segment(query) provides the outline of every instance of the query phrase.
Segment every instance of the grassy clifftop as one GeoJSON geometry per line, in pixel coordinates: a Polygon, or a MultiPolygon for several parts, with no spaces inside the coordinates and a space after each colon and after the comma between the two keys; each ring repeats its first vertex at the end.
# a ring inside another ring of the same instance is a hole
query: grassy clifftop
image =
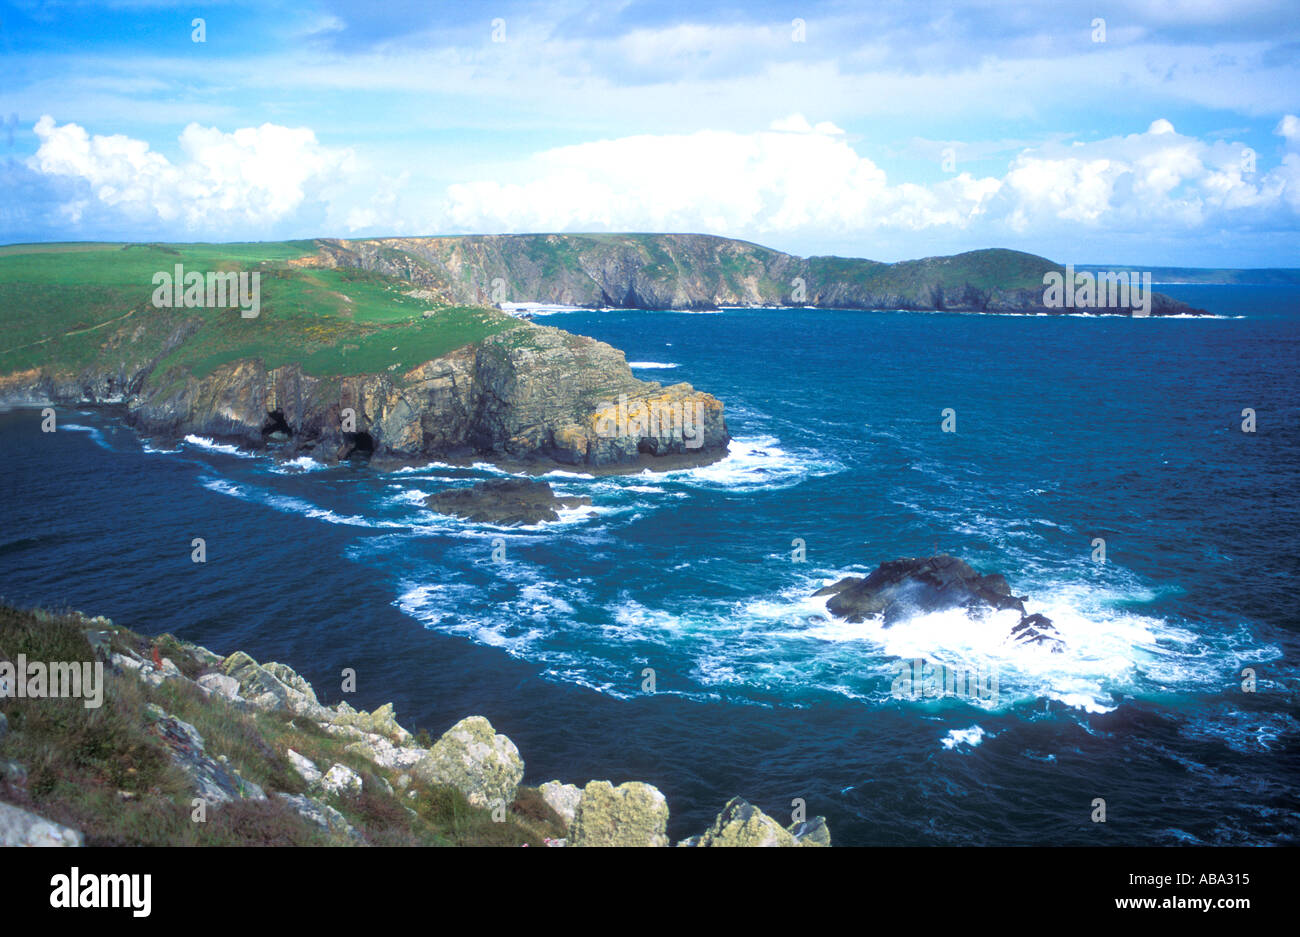
{"type": "Polygon", "coordinates": [[[244,244],[98,244],[16,245],[0,248],[0,318],[6,326],[0,344],[0,375],[44,366],[72,375],[108,359],[128,373],[156,360],[153,380],[160,383],[185,373],[202,378],[221,365],[244,358],[260,358],[268,368],[296,362],[309,374],[327,376],[405,369],[519,324],[516,320],[490,309],[436,303],[411,294],[411,285],[399,279],[356,269],[319,269],[293,263],[316,252],[314,241],[244,244]],[[155,273],[172,273],[178,263],[187,271],[260,273],[260,309],[256,318],[244,318],[232,308],[155,308],[152,303],[155,273]],[[179,332],[185,340],[169,348],[179,332]]]}

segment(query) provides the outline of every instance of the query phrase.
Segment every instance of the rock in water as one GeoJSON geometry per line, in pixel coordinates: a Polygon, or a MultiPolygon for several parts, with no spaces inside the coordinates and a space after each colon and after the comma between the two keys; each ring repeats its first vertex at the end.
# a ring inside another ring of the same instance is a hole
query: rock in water
{"type": "Polygon", "coordinates": [[[640,782],[627,782],[615,787],[608,781],[591,781],[586,786],[578,803],[570,829],[569,845],[596,847],[610,846],[665,847],[669,844],[666,833],[669,812],[665,796],[654,786],[640,782]]]}
{"type": "Polygon", "coordinates": [[[426,783],[447,785],[460,791],[472,806],[486,808],[513,804],[524,772],[524,763],[514,743],[504,735],[497,734],[488,720],[480,715],[463,719],[442,735],[413,770],[426,783]]]}
{"type": "Polygon", "coordinates": [[[884,562],[866,577],[847,577],[816,592],[814,596],[828,596],[827,609],[833,615],[856,623],[881,614],[886,628],[913,615],[960,607],[971,609],[1014,610],[1020,612],[1020,622],[1012,629],[1011,639],[1018,643],[1049,644],[1054,652],[1063,649],[1051,620],[1040,614],[1026,615],[1023,598],[1013,595],[1005,578],[997,574],[982,575],[963,561],[947,554],[921,558],[907,558],[884,562]]]}
{"type": "Polygon", "coordinates": [[[525,479],[496,479],[479,483],[470,488],[449,489],[430,496],[426,499],[426,506],[435,512],[462,517],[477,523],[488,523],[506,526],[529,525],[559,520],[558,508],[573,508],[592,504],[589,496],[556,497],[548,482],[525,479]]]}

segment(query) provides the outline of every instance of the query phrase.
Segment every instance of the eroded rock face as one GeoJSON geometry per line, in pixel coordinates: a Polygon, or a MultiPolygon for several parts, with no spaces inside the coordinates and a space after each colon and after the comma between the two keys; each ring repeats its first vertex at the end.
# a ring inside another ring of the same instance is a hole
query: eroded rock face
{"type": "Polygon", "coordinates": [[[276,443],[285,454],[307,454],[325,464],[355,457],[407,460],[470,456],[509,461],[614,467],[650,456],[672,455],[704,462],[716,459],[729,442],[721,401],[684,383],[666,387],[634,378],[622,352],[605,343],[550,327],[523,324],[404,371],[321,377],[306,374],[298,364],[269,369],[259,360],[244,359],[220,366],[202,377],[187,376],[160,388],[148,384],[146,371],[131,379],[132,393],[123,400],[116,382],[113,394],[97,392],[92,373],[61,381],[36,370],[0,380],[0,399],[8,401],[125,402],[128,421],[144,432],[172,440],[190,434],[227,440],[252,449],[276,443]],[[614,430],[599,415],[625,398],[632,409],[639,404],[663,414],[685,414],[682,420],[659,420],[651,432],[614,430]]]}
{"type": "Polygon", "coordinates": [[[1018,643],[1049,645],[1056,652],[1062,645],[1051,620],[1040,614],[1026,615],[1023,597],[1014,596],[1005,578],[997,574],[980,574],[963,561],[946,553],[929,557],[899,559],[883,563],[867,577],[847,577],[816,592],[815,596],[828,596],[827,609],[833,615],[855,623],[882,614],[885,628],[914,615],[961,607],[969,609],[1014,610],[1020,613],[1020,621],[1012,630],[1010,639],[1018,643]]]}
{"type": "Polygon", "coordinates": [[[529,525],[559,520],[558,510],[562,508],[575,508],[592,504],[589,496],[556,496],[548,482],[525,479],[493,479],[465,488],[451,489],[428,496],[425,506],[439,513],[462,517],[477,523],[488,523],[506,526],[529,525]]]}
{"type": "Polygon", "coordinates": [[[669,813],[666,798],[656,787],[642,782],[626,782],[615,787],[609,781],[591,781],[586,786],[578,803],[570,829],[569,846],[605,847],[610,846],[666,847],[668,843],[666,832],[669,813]]]}
{"type": "Polygon", "coordinates": [[[490,808],[514,803],[524,771],[524,763],[514,743],[506,736],[496,733],[489,721],[481,716],[472,716],[461,720],[439,738],[426,755],[413,769],[424,782],[454,787],[461,792],[473,807],[490,808]]]}

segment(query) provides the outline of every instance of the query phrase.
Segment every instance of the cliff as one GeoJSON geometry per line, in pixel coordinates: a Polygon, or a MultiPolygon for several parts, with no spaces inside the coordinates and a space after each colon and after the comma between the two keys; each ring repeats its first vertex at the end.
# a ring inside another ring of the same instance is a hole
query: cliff
{"type": "Polygon", "coordinates": [[[405,461],[466,457],[503,461],[630,469],[666,456],[687,463],[713,460],[725,452],[728,438],[721,401],[684,383],[666,387],[634,378],[621,351],[599,341],[519,320],[495,309],[437,302],[409,281],[374,273],[314,269],[309,244],[100,247],[71,254],[39,250],[0,256],[0,304],[13,344],[0,352],[0,404],[115,404],[141,432],[169,439],[196,434],[329,462],[355,455],[405,461]],[[262,299],[256,316],[245,318],[235,309],[206,306],[159,308],[150,300],[152,277],[175,266],[258,274],[262,299]],[[654,423],[608,419],[628,412],[658,415],[654,423]]]}
{"type": "MultiPolygon", "coordinates": [[[[858,258],[824,257],[802,258],[739,240],[697,234],[529,234],[319,241],[315,264],[380,272],[408,279],[449,303],[543,303],[595,308],[712,309],[722,306],[809,306],[821,308],[935,310],[970,312],[1070,312],[1044,305],[1044,275],[1066,269],[1044,257],[998,248],[889,264],[858,258]]],[[[1152,295],[1150,315],[1205,313],[1161,294],[1152,295]]],[[[1097,311],[1132,312],[1132,306],[1097,311]]]]}
{"type": "MultiPolygon", "coordinates": [[[[400,726],[390,703],[366,713],[342,702],[326,706],[309,683],[285,663],[260,663],[239,650],[224,657],[168,634],[149,639],[104,618],[21,610],[0,604],[0,845],[402,845],[667,846],[668,801],[655,786],[641,782],[524,785],[525,763],[516,745],[480,715],[461,719],[436,738],[400,726]],[[56,679],[56,667],[73,665],[86,675],[69,694],[66,674],[56,679]]],[[[823,846],[831,843],[823,817],[782,826],[738,797],[727,804],[709,830],[678,845],[705,846],[823,846]]]]}

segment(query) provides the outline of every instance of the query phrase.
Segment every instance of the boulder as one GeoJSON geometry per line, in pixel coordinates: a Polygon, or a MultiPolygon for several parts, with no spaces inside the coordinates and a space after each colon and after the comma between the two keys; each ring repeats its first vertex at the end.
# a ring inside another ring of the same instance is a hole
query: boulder
{"type": "Polygon", "coordinates": [[[665,847],[669,844],[666,833],[669,811],[665,797],[657,788],[642,782],[626,782],[615,787],[608,781],[590,781],[584,789],[570,826],[568,841],[570,846],[579,847],[631,846],[640,847],[665,847]]]}
{"type": "Polygon", "coordinates": [[[557,780],[553,780],[540,785],[539,790],[543,799],[563,820],[567,828],[572,825],[577,806],[582,796],[582,789],[572,784],[565,784],[557,780]]]}
{"type": "Polygon", "coordinates": [[[83,842],[82,834],[74,829],[57,823],[12,805],[0,803],[0,847],[42,847],[81,846],[83,842]]]}
{"type": "Polygon", "coordinates": [[[363,786],[362,778],[350,768],[340,763],[335,763],[325,773],[320,781],[320,786],[326,793],[338,796],[360,794],[363,786]]]}
{"type": "Polygon", "coordinates": [[[427,783],[451,786],[463,793],[472,806],[484,808],[513,803],[524,772],[524,764],[514,743],[504,735],[497,734],[487,719],[481,716],[470,716],[457,723],[441,736],[428,752],[414,767],[414,773],[427,783]]]}
{"type": "Polygon", "coordinates": [[[195,682],[206,694],[217,696],[233,702],[243,701],[239,694],[239,681],[232,677],[221,673],[211,673],[200,676],[195,682]]]}
{"type": "Polygon", "coordinates": [[[222,673],[238,681],[240,695],[254,707],[265,710],[286,710],[295,714],[308,716],[314,719],[328,721],[331,712],[321,706],[308,682],[286,665],[272,662],[261,666],[243,651],[236,651],[222,662],[222,673]]]}
{"type": "Polygon", "coordinates": [[[430,496],[426,499],[426,506],[435,512],[461,517],[477,523],[490,523],[504,526],[533,525],[546,521],[558,521],[558,508],[572,508],[592,504],[588,496],[561,497],[555,495],[549,483],[537,480],[509,478],[485,481],[468,488],[449,489],[430,496]]]}
{"type": "Polygon", "coordinates": [[[681,843],[702,847],[794,847],[798,844],[793,834],[772,818],[740,797],[736,797],[729,801],[712,825],[703,835],[681,843]]]}
{"type": "Polygon", "coordinates": [[[314,785],[321,781],[322,773],[314,762],[292,749],[288,749],[287,757],[291,765],[300,776],[310,785],[314,785]]]}
{"type": "Polygon", "coordinates": [[[796,845],[810,847],[828,847],[832,844],[828,826],[824,817],[819,816],[810,820],[793,824],[787,828],[794,838],[796,845]]]}
{"type": "Polygon", "coordinates": [[[833,615],[855,623],[881,615],[886,628],[915,615],[960,607],[972,610],[1012,610],[1019,613],[1020,623],[1012,629],[1010,639],[1016,643],[1048,645],[1055,652],[1064,648],[1050,620],[1041,614],[1026,615],[1023,598],[1013,595],[1005,578],[997,574],[982,575],[963,561],[948,554],[939,554],[932,557],[899,559],[883,563],[866,577],[846,577],[813,593],[817,597],[828,597],[827,610],[833,615]]]}
{"type": "Polygon", "coordinates": [[[276,797],[281,799],[293,807],[298,814],[327,832],[343,836],[353,840],[361,840],[360,836],[341,813],[327,804],[323,804],[304,795],[296,795],[284,793],[275,793],[276,797]]]}

